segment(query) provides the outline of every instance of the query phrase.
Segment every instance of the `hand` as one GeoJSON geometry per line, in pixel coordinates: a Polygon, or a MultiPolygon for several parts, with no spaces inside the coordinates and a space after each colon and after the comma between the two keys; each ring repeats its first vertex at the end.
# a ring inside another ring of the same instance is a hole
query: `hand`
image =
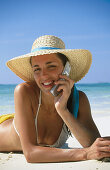
{"type": "Polygon", "coordinates": [[[60,86],[58,87],[57,91],[61,91],[62,89],[62,91],[57,97],[56,96],[54,100],[55,106],[55,107],[58,113],[62,112],[63,110],[67,109],[67,102],[69,97],[71,93],[71,90],[74,84],[73,80],[72,80],[68,77],[64,75],[60,75],[59,77],[60,79],[56,82],[55,83],[55,84],[60,86]]]}
{"type": "Polygon", "coordinates": [[[100,137],[102,138],[97,138],[95,142],[88,148],[87,148],[86,152],[87,150],[87,160],[94,159],[99,160],[103,158],[110,157],[110,137],[100,137]]]}

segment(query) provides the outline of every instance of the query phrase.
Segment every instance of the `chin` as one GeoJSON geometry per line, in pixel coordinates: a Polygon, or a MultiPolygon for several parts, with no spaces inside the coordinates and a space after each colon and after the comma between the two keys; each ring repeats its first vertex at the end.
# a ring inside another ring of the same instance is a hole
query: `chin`
{"type": "Polygon", "coordinates": [[[50,93],[50,89],[39,88],[46,94],[49,95],[52,93],[50,93]]]}

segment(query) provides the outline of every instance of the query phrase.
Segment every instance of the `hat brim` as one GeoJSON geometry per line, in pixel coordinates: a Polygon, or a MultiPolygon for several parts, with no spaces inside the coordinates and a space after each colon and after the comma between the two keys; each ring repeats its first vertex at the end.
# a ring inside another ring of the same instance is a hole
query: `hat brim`
{"type": "Polygon", "coordinates": [[[30,62],[30,57],[40,55],[55,53],[59,53],[58,52],[63,54],[66,55],[69,60],[71,66],[70,77],[72,79],[76,82],[80,80],[87,74],[92,62],[92,56],[89,50],[77,49],[58,49],[56,50],[42,50],[24,55],[17,57],[14,58],[8,61],[6,64],[15,74],[25,81],[34,81],[34,78],[32,68],[30,62]]]}

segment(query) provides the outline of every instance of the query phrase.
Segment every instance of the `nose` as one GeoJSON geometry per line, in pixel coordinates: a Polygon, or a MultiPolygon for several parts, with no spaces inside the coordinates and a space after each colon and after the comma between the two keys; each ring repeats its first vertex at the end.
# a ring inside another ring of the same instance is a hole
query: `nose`
{"type": "Polygon", "coordinates": [[[48,72],[47,69],[42,69],[42,73],[41,74],[44,78],[46,76],[47,77],[48,76],[48,72]]]}

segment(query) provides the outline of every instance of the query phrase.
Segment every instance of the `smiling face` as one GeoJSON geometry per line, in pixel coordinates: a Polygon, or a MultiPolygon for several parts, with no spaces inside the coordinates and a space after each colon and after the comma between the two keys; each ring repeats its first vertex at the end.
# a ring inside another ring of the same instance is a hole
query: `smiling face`
{"type": "Polygon", "coordinates": [[[50,93],[50,90],[53,86],[55,81],[59,79],[59,76],[62,72],[64,67],[62,62],[60,58],[58,58],[57,54],[47,54],[45,55],[41,55],[32,57],[32,66],[34,77],[34,78],[36,82],[39,87],[43,92],[50,93]]]}

